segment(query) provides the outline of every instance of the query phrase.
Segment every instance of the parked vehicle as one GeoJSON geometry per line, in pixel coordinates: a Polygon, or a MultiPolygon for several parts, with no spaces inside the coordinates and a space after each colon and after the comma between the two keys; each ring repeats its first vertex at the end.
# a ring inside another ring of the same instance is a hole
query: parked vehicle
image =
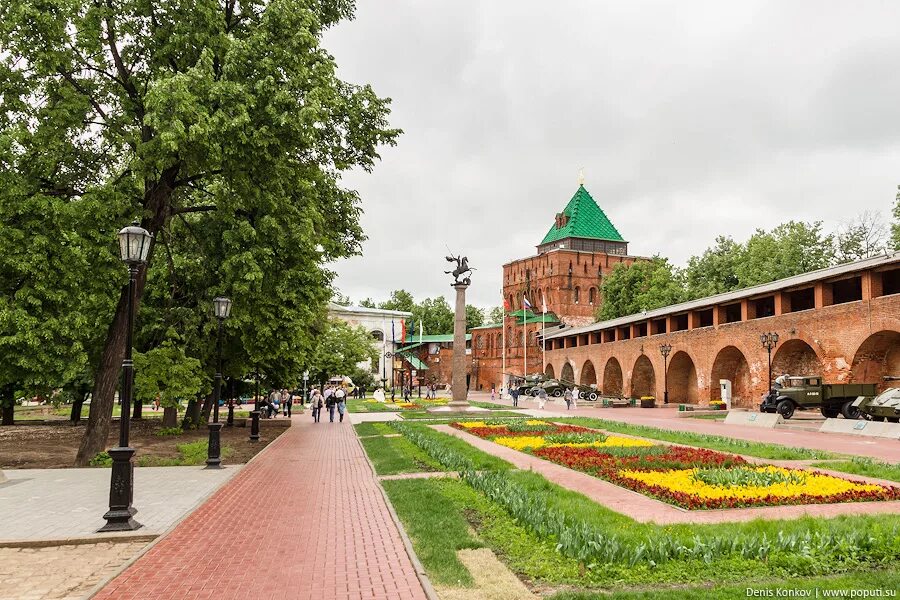
{"type": "Polygon", "coordinates": [[[894,423],[900,422],[900,388],[889,388],[877,396],[867,396],[859,398],[852,404],[861,414],[864,419],[875,421],[886,421],[894,423]]]}
{"type": "Polygon", "coordinates": [[[760,406],[760,412],[778,413],[785,419],[791,418],[796,410],[819,408],[824,417],[835,418],[841,415],[848,419],[858,419],[861,415],[860,409],[854,405],[859,397],[876,396],[876,384],[823,384],[821,376],[788,376],[778,377],[784,381],[783,385],[772,390],[764,396],[760,406]]]}

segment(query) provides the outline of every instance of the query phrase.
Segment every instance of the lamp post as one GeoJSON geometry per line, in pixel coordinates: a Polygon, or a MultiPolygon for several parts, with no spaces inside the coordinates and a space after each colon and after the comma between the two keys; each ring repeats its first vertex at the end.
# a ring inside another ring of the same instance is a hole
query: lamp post
{"type": "Polygon", "coordinates": [[[213,301],[213,312],[218,321],[216,348],[217,355],[216,370],[214,378],[213,402],[214,414],[213,422],[208,424],[209,431],[208,454],[206,462],[207,468],[219,468],[221,461],[220,431],[223,425],[218,421],[222,373],[221,375],[222,365],[221,337],[224,320],[230,315],[232,302],[229,298],[217,297],[213,301]]]}
{"type": "Polygon", "coordinates": [[[255,378],[255,386],[254,409],[250,412],[251,422],[251,429],[249,439],[252,443],[258,441],[260,437],[259,432],[260,404],[260,377],[259,366],[257,363],[255,372],[253,374],[255,378]]]}
{"type": "Polygon", "coordinates": [[[665,344],[660,345],[660,351],[664,359],[664,404],[668,404],[669,398],[668,398],[667,375],[667,358],[670,353],[672,349],[671,344],[665,344]]]}
{"type": "Polygon", "coordinates": [[[146,264],[152,240],[151,234],[134,221],[131,225],[120,230],[117,235],[121,259],[125,262],[129,270],[129,280],[127,296],[125,355],[122,366],[121,409],[119,423],[120,427],[118,447],[109,449],[108,453],[112,459],[111,479],[109,501],[109,510],[103,515],[107,522],[99,532],[135,530],[143,526],[132,518],[137,510],[132,506],[133,498],[133,472],[134,468],[132,460],[135,450],[129,446],[130,420],[130,412],[133,393],[134,372],[132,354],[136,285],[136,280],[141,266],[146,264]]]}
{"type": "Polygon", "coordinates": [[[302,376],[303,378],[303,394],[302,403],[304,406],[307,399],[307,383],[309,379],[309,371],[305,369],[302,376]]]}
{"type": "Polygon", "coordinates": [[[772,349],[776,347],[779,339],[778,333],[773,332],[761,334],[760,338],[762,346],[767,350],[768,356],[768,391],[771,391],[772,383],[772,349]]]}

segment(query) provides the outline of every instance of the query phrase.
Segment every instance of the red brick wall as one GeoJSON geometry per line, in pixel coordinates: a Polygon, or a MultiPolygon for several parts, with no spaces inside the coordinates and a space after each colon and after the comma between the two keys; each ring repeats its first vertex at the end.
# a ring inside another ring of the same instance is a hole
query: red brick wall
{"type": "Polygon", "coordinates": [[[559,249],[555,251],[511,262],[503,266],[503,293],[513,310],[522,309],[522,294],[528,292],[528,298],[537,312],[541,309],[542,293],[546,299],[548,310],[555,313],[566,323],[583,325],[593,322],[593,314],[600,302],[599,289],[602,277],[610,272],[615,265],[621,262],[630,264],[636,261],[634,257],[575,251],[559,249]],[[576,287],[578,291],[578,303],[574,302],[576,287]],[[568,272],[571,266],[571,278],[568,272]]]}
{"type": "Polygon", "coordinates": [[[880,383],[882,375],[900,375],[900,294],[869,299],[746,321],[604,343],[581,344],[577,346],[547,350],[547,362],[557,375],[568,362],[579,382],[587,361],[598,378],[598,385],[605,393],[616,393],[620,388],[624,395],[643,395],[645,391],[661,399],[664,391],[663,359],[658,347],[664,342],[674,347],[668,359],[668,388],[671,402],[706,402],[719,397],[719,379],[732,379],[735,406],[755,406],[767,388],[767,354],[759,339],[761,333],[775,331],[781,338],[773,353],[773,377],[784,371],[799,375],[822,375],[828,383],[855,382],[880,383]]]}

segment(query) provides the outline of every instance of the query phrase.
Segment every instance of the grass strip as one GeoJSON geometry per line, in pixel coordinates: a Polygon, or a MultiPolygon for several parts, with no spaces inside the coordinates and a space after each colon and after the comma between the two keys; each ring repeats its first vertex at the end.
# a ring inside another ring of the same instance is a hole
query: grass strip
{"type": "Polygon", "coordinates": [[[382,437],[361,438],[361,443],[372,461],[378,475],[391,475],[403,473],[426,472],[441,471],[441,465],[421,449],[403,437],[390,438],[382,437]]]}
{"type": "Polygon", "coordinates": [[[888,591],[900,589],[900,572],[893,570],[867,571],[845,575],[827,577],[780,579],[748,582],[739,586],[723,586],[681,589],[675,590],[651,590],[615,593],[583,591],[563,591],[549,597],[548,600],[703,600],[711,598],[719,600],[743,600],[749,597],[794,597],[823,598],[826,592],[830,597],[888,597],[888,591]],[[840,594],[840,591],[856,591],[853,595],[849,593],[840,594]],[[863,595],[868,590],[868,596],[863,595]]]}
{"type": "Polygon", "coordinates": [[[900,464],[891,464],[877,461],[869,458],[859,457],[854,457],[850,460],[846,461],[822,462],[813,463],[812,467],[818,467],[853,474],[900,482],[900,464]]]}
{"type": "Polygon", "coordinates": [[[461,485],[457,481],[448,479],[412,479],[404,480],[383,481],[382,484],[412,543],[416,554],[426,569],[429,577],[434,583],[459,587],[471,586],[473,581],[469,572],[456,556],[457,550],[483,547],[469,532],[469,525],[463,516],[443,490],[446,486],[461,485]]]}
{"type": "Polygon", "coordinates": [[[678,431],[665,430],[653,427],[625,423],[590,417],[573,417],[554,419],[555,422],[567,423],[605,430],[611,432],[627,434],[679,444],[704,448],[774,460],[804,460],[817,459],[822,460],[839,458],[829,451],[791,447],[775,444],[748,441],[721,436],[678,431]]]}
{"type": "MultiPolygon", "coordinates": [[[[406,411],[401,413],[401,417],[406,420],[447,419],[445,415],[441,413],[430,413],[426,411],[406,411]]],[[[509,411],[492,410],[489,416],[490,418],[505,417],[523,417],[527,416],[520,413],[509,411]]],[[[460,418],[470,419],[485,418],[484,414],[482,416],[462,413],[458,413],[460,418]]]]}
{"type": "Polygon", "coordinates": [[[425,424],[415,423],[391,422],[391,427],[397,432],[403,434],[404,438],[388,438],[407,440],[440,464],[452,470],[461,470],[466,468],[477,471],[505,471],[513,468],[511,464],[506,461],[475,448],[463,440],[442,432],[435,431],[425,424]]]}
{"type": "Polygon", "coordinates": [[[376,436],[396,433],[397,432],[384,422],[364,422],[354,426],[356,431],[359,436],[376,436]]]}

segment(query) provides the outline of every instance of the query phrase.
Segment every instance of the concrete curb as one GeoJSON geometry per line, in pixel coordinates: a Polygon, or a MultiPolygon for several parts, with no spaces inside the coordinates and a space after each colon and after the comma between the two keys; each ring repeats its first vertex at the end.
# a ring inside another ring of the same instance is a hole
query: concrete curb
{"type": "MultiPolygon", "coordinates": [[[[97,583],[94,587],[84,594],[79,600],[88,600],[92,598],[114,579],[126,570],[168,535],[183,521],[212,496],[233,479],[242,470],[249,466],[260,456],[266,452],[280,439],[281,434],[246,463],[232,466],[236,467],[233,475],[224,480],[220,485],[210,491],[207,495],[200,499],[167,529],[161,533],[133,557],[124,563],[110,575],[97,583]]],[[[287,433],[289,429],[285,429],[282,435],[287,433]]]]}
{"type": "Polygon", "coordinates": [[[362,445],[361,441],[354,428],[354,436],[369,466],[388,509],[389,513],[397,528],[405,549],[411,561],[417,576],[428,600],[440,600],[429,579],[423,565],[414,551],[412,543],[392,505],[386,492],[383,487],[375,469],[374,465],[362,445]]]}
{"type": "Polygon", "coordinates": [[[61,538],[30,540],[14,540],[0,541],[0,548],[36,548],[51,547],[69,545],[85,545],[102,543],[151,542],[162,534],[125,534],[121,535],[109,535],[94,537],[83,537],[61,538]]]}

